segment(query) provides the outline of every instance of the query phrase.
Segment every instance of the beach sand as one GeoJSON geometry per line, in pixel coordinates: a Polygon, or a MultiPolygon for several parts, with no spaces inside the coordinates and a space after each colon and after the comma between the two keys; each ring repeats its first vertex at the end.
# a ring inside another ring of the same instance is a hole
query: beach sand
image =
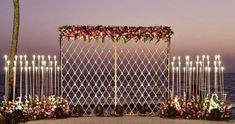
{"type": "Polygon", "coordinates": [[[44,120],[30,121],[25,124],[235,124],[235,120],[225,121],[217,121],[199,120],[195,120],[177,119],[169,119],[157,117],[150,117],[132,116],[126,116],[122,117],[81,117],[62,119],[58,119],[44,120]]]}

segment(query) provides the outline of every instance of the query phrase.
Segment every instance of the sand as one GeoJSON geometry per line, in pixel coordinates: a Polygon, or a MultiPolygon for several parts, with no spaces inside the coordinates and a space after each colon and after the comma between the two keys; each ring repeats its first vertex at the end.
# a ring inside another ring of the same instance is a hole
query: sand
{"type": "Polygon", "coordinates": [[[225,121],[217,121],[199,120],[195,120],[177,119],[169,119],[157,117],[151,117],[133,116],[126,116],[122,117],[81,117],[62,119],[58,119],[44,120],[30,121],[25,124],[235,124],[235,120],[225,121]]]}

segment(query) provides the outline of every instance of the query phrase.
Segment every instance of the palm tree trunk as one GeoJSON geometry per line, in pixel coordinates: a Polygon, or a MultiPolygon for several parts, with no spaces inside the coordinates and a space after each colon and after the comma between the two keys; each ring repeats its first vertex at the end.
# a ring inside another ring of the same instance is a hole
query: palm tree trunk
{"type": "Polygon", "coordinates": [[[8,95],[9,93],[8,99],[11,100],[13,99],[13,82],[14,76],[13,69],[15,58],[15,56],[17,53],[18,38],[19,32],[20,18],[19,1],[20,0],[13,0],[14,7],[14,11],[13,28],[12,40],[11,45],[10,56],[9,77],[9,90],[7,91],[9,91],[8,95]]]}

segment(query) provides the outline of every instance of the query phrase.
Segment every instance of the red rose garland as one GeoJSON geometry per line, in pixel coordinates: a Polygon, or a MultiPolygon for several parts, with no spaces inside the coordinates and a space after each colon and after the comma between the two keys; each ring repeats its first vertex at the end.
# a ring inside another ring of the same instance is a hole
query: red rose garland
{"type": "Polygon", "coordinates": [[[134,41],[143,40],[145,41],[150,40],[150,41],[155,39],[158,41],[161,39],[166,39],[170,38],[173,33],[173,32],[170,27],[166,26],[160,26],[146,27],[138,26],[140,27],[126,26],[100,26],[102,25],[96,26],[72,26],[64,25],[66,26],[59,27],[59,34],[61,39],[65,39],[67,40],[74,39],[78,39],[82,38],[85,40],[89,40],[95,39],[97,40],[102,39],[103,42],[106,39],[110,39],[114,41],[118,41],[121,39],[122,39],[126,42],[130,40],[136,40],[134,41]]]}

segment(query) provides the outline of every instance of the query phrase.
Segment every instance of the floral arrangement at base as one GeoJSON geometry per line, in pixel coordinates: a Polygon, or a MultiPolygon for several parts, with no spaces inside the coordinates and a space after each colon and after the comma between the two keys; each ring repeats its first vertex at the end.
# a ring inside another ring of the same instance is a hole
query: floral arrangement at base
{"type": "Polygon", "coordinates": [[[97,105],[95,109],[95,114],[98,116],[104,116],[104,109],[102,105],[97,105]]]}
{"type": "Polygon", "coordinates": [[[72,116],[82,116],[84,113],[83,107],[81,105],[77,105],[73,108],[72,112],[72,116]]]}
{"type": "Polygon", "coordinates": [[[213,95],[209,98],[208,96],[202,100],[198,97],[200,96],[194,97],[193,96],[191,100],[186,100],[180,97],[176,96],[175,98],[167,100],[162,104],[161,108],[159,113],[160,117],[173,118],[195,119],[200,119],[219,120],[227,120],[231,119],[231,112],[230,110],[232,106],[227,104],[223,101],[218,99],[218,98],[217,94],[211,94],[213,95]]]}
{"type": "Polygon", "coordinates": [[[124,112],[123,107],[122,105],[116,105],[115,109],[116,115],[117,116],[123,116],[124,112]]]}
{"type": "Polygon", "coordinates": [[[30,95],[28,99],[26,96],[24,100],[23,100],[19,97],[14,101],[7,101],[4,97],[4,100],[0,109],[0,112],[9,120],[14,119],[18,121],[25,121],[42,119],[49,118],[64,118],[68,117],[69,113],[69,108],[67,100],[64,99],[60,97],[50,96],[46,97],[42,97],[40,100],[38,96],[35,96],[35,98],[32,98],[30,95]]]}

